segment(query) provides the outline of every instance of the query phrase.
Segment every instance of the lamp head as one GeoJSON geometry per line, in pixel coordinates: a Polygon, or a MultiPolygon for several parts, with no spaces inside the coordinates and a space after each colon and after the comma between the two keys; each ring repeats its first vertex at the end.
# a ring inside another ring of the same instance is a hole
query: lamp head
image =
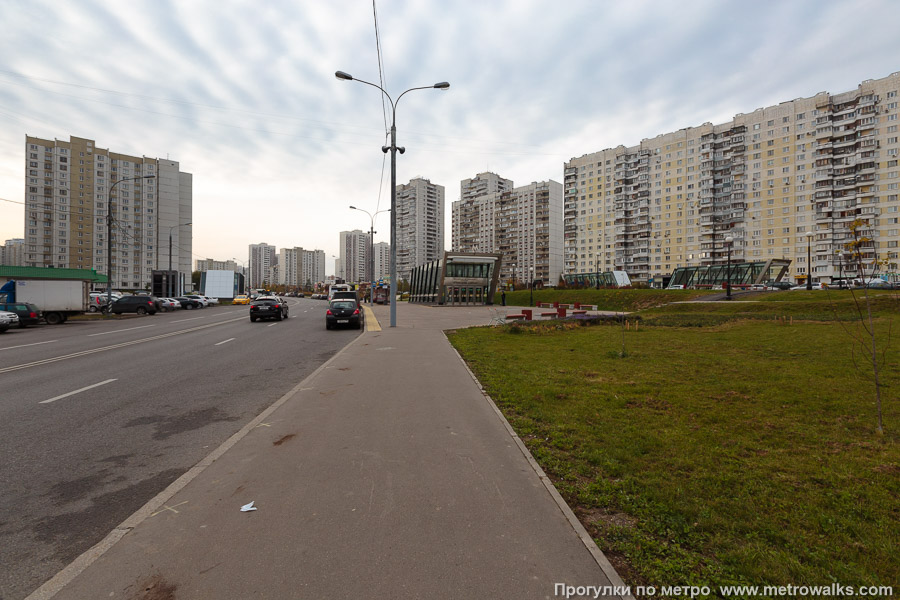
{"type": "Polygon", "coordinates": [[[349,74],[345,72],[341,71],[336,71],[335,74],[336,78],[343,80],[352,81],[353,77],[349,74]]]}
{"type": "Polygon", "coordinates": [[[445,90],[449,89],[450,85],[448,82],[441,82],[434,84],[433,88],[445,90]]]}
{"type": "Polygon", "coordinates": [[[356,207],[351,205],[352,206],[349,206],[350,209],[354,209],[355,211],[356,207]]]}

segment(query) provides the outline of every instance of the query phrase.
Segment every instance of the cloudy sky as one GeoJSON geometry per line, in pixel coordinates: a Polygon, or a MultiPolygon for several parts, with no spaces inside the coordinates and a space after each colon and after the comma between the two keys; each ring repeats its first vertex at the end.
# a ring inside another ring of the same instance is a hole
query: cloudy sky
{"type": "MultiPolygon", "coordinates": [[[[377,0],[375,5],[383,68],[380,76],[372,0],[187,0],[73,1],[0,0],[0,241],[23,236],[25,135],[67,140],[71,135],[95,140],[98,147],[128,154],[174,159],[193,176],[194,258],[245,259],[250,242],[324,250],[328,256],[337,254],[339,231],[370,227],[367,215],[347,209],[350,204],[372,211],[389,207],[389,165],[381,151],[387,127],[379,91],[333,77],[336,69],[384,86],[394,97],[406,89],[448,80],[451,89],[414,91],[403,97],[397,112],[398,143],[408,151],[398,158],[398,183],[420,175],[446,187],[446,246],[450,245],[450,203],[458,198],[460,180],[490,169],[520,185],[550,179],[562,182],[564,160],[708,121],[721,124],[739,113],[824,91],[836,93],[855,89],[860,81],[900,71],[900,2],[893,0],[670,1],[544,0],[377,0]]],[[[388,214],[376,220],[376,242],[389,240],[388,214]]]]}

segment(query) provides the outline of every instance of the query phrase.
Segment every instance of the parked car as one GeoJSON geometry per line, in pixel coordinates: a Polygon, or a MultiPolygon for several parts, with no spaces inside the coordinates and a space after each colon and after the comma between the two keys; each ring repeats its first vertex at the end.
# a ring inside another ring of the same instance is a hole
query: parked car
{"type": "Polygon", "coordinates": [[[17,314],[13,312],[5,311],[0,311],[0,333],[7,331],[11,327],[19,325],[19,319],[17,314]]]}
{"type": "Polygon", "coordinates": [[[765,291],[767,288],[765,284],[753,284],[749,287],[751,291],[765,291]]]}
{"type": "MultiPolygon", "coordinates": [[[[100,312],[106,304],[109,296],[106,292],[92,292],[88,295],[90,296],[89,307],[88,309],[90,313],[100,312]]],[[[123,296],[117,292],[112,292],[112,301],[114,302],[123,296]]]]}
{"type": "Polygon", "coordinates": [[[289,315],[288,305],[282,300],[273,296],[259,296],[250,304],[250,321],[254,322],[258,319],[272,318],[279,321],[283,319],[287,319],[289,315]]]}
{"type": "MultiPolygon", "coordinates": [[[[820,282],[818,283],[814,283],[810,286],[812,290],[820,290],[827,289],[827,285],[820,282]]],[[[808,285],[804,284],[800,284],[789,288],[791,291],[798,290],[806,290],[808,285]]]]}
{"type": "Polygon", "coordinates": [[[249,296],[245,295],[238,295],[233,299],[232,304],[235,305],[248,305],[250,301],[249,296]]]}
{"type": "Polygon", "coordinates": [[[872,289],[897,289],[895,285],[887,281],[881,280],[870,280],[866,285],[867,288],[872,289]]]}
{"type": "Polygon", "coordinates": [[[788,290],[792,289],[793,285],[790,281],[777,281],[771,280],[766,282],[766,288],[772,290],[788,290]]]}
{"type": "Polygon", "coordinates": [[[183,309],[188,310],[198,309],[205,307],[202,301],[192,297],[177,297],[173,299],[178,301],[183,309]]]}
{"type": "Polygon", "coordinates": [[[167,312],[176,310],[182,307],[181,306],[180,302],[173,298],[159,298],[160,306],[162,310],[167,312]]]}
{"type": "Polygon", "coordinates": [[[29,325],[35,325],[39,324],[42,314],[38,307],[29,303],[0,303],[0,311],[14,312],[18,317],[18,326],[23,329],[29,325]]]}
{"type": "Polygon", "coordinates": [[[353,299],[334,299],[329,302],[329,306],[326,312],[326,329],[330,329],[342,325],[351,326],[360,329],[364,321],[363,313],[358,303],[353,299]]]}
{"type": "Polygon", "coordinates": [[[141,315],[147,314],[154,315],[159,309],[160,304],[156,297],[147,295],[136,295],[134,296],[124,296],[113,303],[110,309],[113,314],[134,313],[141,315]]]}
{"type": "Polygon", "coordinates": [[[197,300],[202,303],[202,306],[205,307],[209,306],[209,302],[207,298],[203,296],[194,294],[190,294],[185,296],[185,297],[197,300]]]}
{"type": "Polygon", "coordinates": [[[206,299],[209,306],[213,306],[218,305],[218,298],[211,297],[207,296],[201,296],[206,299]]]}

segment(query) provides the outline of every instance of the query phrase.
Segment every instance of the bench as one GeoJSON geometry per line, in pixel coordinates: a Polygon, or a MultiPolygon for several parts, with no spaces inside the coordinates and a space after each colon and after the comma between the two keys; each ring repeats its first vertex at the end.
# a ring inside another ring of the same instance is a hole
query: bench
{"type": "Polygon", "coordinates": [[[586,315],[588,311],[586,310],[572,310],[571,313],[573,316],[586,315]]]}
{"type": "Polygon", "coordinates": [[[526,315],[524,314],[511,314],[504,317],[508,320],[524,320],[526,319],[526,315]]]}
{"type": "Polygon", "coordinates": [[[552,317],[554,318],[558,316],[558,312],[556,311],[551,311],[549,312],[541,312],[540,315],[542,317],[552,317]]]}

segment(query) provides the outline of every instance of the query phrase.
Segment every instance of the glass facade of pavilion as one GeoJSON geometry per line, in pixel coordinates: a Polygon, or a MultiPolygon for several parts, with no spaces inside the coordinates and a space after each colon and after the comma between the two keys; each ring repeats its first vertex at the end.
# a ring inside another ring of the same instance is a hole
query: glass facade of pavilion
{"type": "Polygon", "coordinates": [[[725,282],[730,280],[732,286],[743,285],[761,284],[771,280],[780,281],[787,272],[792,261],[786,259],[774,259],[767,261],[704,266],[680,267],[674,271],[669,281],[668,288],[679,286],[686,288],[715,288],[722,287],[725,282]]]}
{"type": "Polygon", "coordinates": [[[492,305],[499,281],[501,254],[472,254],[453,252],[444,252],[444,258],[414,268],[410,274],[410,302],[446,305],[492,305]]]}

